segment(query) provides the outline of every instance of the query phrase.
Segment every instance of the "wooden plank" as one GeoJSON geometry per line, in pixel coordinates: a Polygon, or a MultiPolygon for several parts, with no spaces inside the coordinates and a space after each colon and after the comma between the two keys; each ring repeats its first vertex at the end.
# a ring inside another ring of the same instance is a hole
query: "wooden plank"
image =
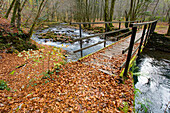
{"type": "Polygon", "coordinates": [[[115,33],[126,30],[130,29],[128,28],[124,28],[126,29],[122,29],[109,32],[101,33],[94,35],[81,38],[73,40],[73,42],[74,42],[86,39],[92,38],[97,36],[104,35],[108,34],[115,33]]]}
{"type": "Polygon", "coordinates": [[[101,41],[97,43],[83,48],[79,49],[75,51],[72,51],[75,53],[89,48],[95,46],[104,42],[106,41],[101,41]]]}
{"type": "Polygon", "coordinates": [[[111,73],[107,71],[102,69],[97,69],[100,71],[106,74],[113,76],[114,74],[111,73]]]}
{"type": "MultiPolygon", "coordinates": [[[[139,49],[139,45],[132,54],[131,56],[133,57],[133,56],[137,51],[139,49]]],[[[120,69],[124,68],[126,63],[126,60],[120,67],[120,69]]]]}
{"type": "MultiPolygon", "coordinates": [[[[113,76],[114,74],[111,73],[107,71],[102,69],[97,69],[100,71],[106,74],[113,76]]],[[[83,62],[83,64],[90,66],[90,64],[86,63],[83,62]]],[[[96,67],[91,66],[94,68],[96,67]]],[[[97,64],[96,63],[96,65],[97,65],[97,64]]]]}
{"type": "MultiPolygon", "coordinates": [[[[130,47],[126,48],[126,49],[122,51],[122,54],[126,53],[129,48],[130,47]]],[[[133,43],[135,44],[142,38],[138,38],[140,39],[138,39],[133,43]]]]}

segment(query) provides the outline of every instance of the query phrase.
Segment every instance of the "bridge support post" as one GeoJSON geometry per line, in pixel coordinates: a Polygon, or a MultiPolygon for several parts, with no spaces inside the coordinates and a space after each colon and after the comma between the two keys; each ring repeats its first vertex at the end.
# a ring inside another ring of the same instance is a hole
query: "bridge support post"
{"type": "Polygon", "coordinates": [[[149,24],[147,31],[146,38],[145,36],[144,47],[146,45],[147,39],[149,35],[151,27],[151,24],[149,24]]]}
{"type": "MultiPolygon", "coordinates": [[[[79,28],[80,38],[82,37],[81,26],[81,24],[79,24],[79,28]]],[[[82,40],[80,40],[80,49],[82,49],[82,40]]],[[[83,50],[81,50],[81,57],[83,57],[83,50]]]]}
{"type": "MultiPolygon", "coordinates": [[[[107,35],[105,35],[104,38],[105,42],[104,43],[104,47],[106,47],[106,41],[107,35]]],[[[105,32],[107,32],[107,27],[108,27],[106,22],[105,25],[105,32]]]]}
{"type": "Polygon", "coordinates": [[[121,27],[121,23],[119,19],[119,30],[121,27]]]}
{"type": "Polygon", "coordinates": [[[153,32],[154,28],[154,23],[151,23],[149,35],[148,34],[147,40],[148,40],[153,32]]]}
{"type": "Polygon", "coordinates": [[[153,24],[152,35],[156,27],[157,21],[153,23],[153,24]]]}
{"type": "Polygon", "coordinates": [[[140,54],[141,49],[143,42],[144,38],[147,26],[148,25],[144,25],[144,27],[141,39],[138,52],[138,57],[140,54]]]}
{"type": "Polygon", "coordinates": [[[129,69],[129,64],[130,62],[133,49],[135,39],[137,30],[137,27],[133,27],[132,30],[132,34],[130,43],[129,48],[128,54],[126,62],[126,64],[124,72],[123,77],[127,77],[128,67],[129,69]]]}
{"type": "MultiPolygon", "coordinates": [[[[140,26],[140,29],[142,29],[142,26],[140,26]]],[[[141,19],[140,22],[141,23],[142,23],[141,19]]]]}
{"type": "MultiPolygon", "coordinates": [[[[140,26],[136,29],[139,30],[140,26]]],[[[138,23],[138,21],[135,22],[138,23]]]]}

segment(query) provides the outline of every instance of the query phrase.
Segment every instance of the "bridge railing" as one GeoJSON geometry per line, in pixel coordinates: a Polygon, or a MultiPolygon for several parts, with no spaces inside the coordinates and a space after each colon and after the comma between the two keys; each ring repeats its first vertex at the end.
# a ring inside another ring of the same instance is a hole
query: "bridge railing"
{"type": "Polygon", "coordinates": [[[124,73],[123,76],[126,77],[127,75],[127,74],[129,67],[130,62],[132,57],[136,54],[139,56],[141,51],[142,46],[145,46],[147,41],[150,37],[150,35],[152,35],[156,27],[157,21],[158,20],[153,21],[140,23],[134,23],[129,26],[132,27],[132,34],[130,42],[129,47],[122,51],[122,54],[126,53],[128,51],[127,59],[126,60],[122,65],[120,68],[124,68],[125,67],[124,73]],[[135,41],[137,31],[137,27],[143,27],[143,32],[141,37],[135,41]],[[140,40],[140,42],[139,46],[135,48],[135,50],[133,50],[134,48],[134,45],[138,42],[139,42],[140,40]]]}
{"type": "MultiPolygon", "coordinates": [[[[121,29],[121,23],[126,23],[131,25],[131,24],[136,22],[137,23],[142,21],[115,21],[111,22],[83,22],[69,23],[73,25],[76,24],[80,25],[79,26],[79,32],[80,38],[78,39],[73,40],[73,42],[81,41],[80,42],[80,49],[73,51],[74,53],[79,52],[81,52],[81,57],[83,57],[83,50],[84,50],[97,45],[103,43],[104,43],[104,47],[106,47],[106,39],[107,39],[106,35],[114,33],[117,33],[121,31],[129,30],[129,28],[121,29]],[[83,25],[85,24],[105,24],[105,32],[103,33],[99,33],[91,36],[83,37],[82,36],[82,25],[83,25]],[[92,38],[98,36],[102,36],[100,35],[104,35],[104,41],[100,41],[97,43],[83,48],[82,43],[83,45],[83,40],[86,39],[92,38]],[[107,28],[108,24],[109,24],[111,23],[118,23],[119,25],[119,30],[118,30],[107,32],[108,31],[107,28]]],[[[132,34],[132,31],[128,31],[128,32],[118,35],[108,40],[118,39],[117,40],[118,42],[119,37],[122,37],[123,36],[132,34]]],[[[140,28],[139,26],[138,28],[140,28]]]]}

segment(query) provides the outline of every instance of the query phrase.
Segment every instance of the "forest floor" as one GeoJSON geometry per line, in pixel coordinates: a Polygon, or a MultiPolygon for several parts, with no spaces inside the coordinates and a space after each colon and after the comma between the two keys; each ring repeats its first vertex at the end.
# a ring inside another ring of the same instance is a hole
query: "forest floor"
{"type": "MultiPolygon", "coordinates": [[[[49,46],[37,44],[40,50],[35,50],[23,51],[19,53],[0,53],[0,80],[6,81],[9,89],[7,90],[0,90],[0,112],[12,112],[16,111],[21,112],[90,112],[112,112],[114,113],[123,112],[123,110],[127,110],[128,112],[132,112],[133,108],[134,95],[133,80],[130,76],[122,84],[122,80],[119,75],[121,71],[113,72],[116,76],[112,76],[106,73],[99,70],[100,66],[98,66],[91,64],[88,65],[84,62],[97,60],[96,58],[100,56],[102,58],[100,54],[103,54],[105,50],[108,51],[114,46],[110,46],[104,49],[81,60],[74,62],[66,63],[65,52],[60,48],[54,48],[49,46]],[[51,70],[47,74],[46,70],[51,70]]],[[[118,68],[123,61],[122,58],[127,57],[126,56],[118,56],[121,58],[116,60],[114,65],[118,68]]],[[[102,62],[108,63],[116,59],[113,57],[108,60],[103,61],[98,60],[102,62]]],[[[118,46],[119,42],[114,45],[118,46]]],[[[9,22],[5,25],[8,26],[9,22]]]]}
{"type": "Polygon", "coordinates": [[[168,22],[160,22],[158,21],[155,31],[156,32],[159,34],[167,34],[168,29],[169,25],[168,22]]]}

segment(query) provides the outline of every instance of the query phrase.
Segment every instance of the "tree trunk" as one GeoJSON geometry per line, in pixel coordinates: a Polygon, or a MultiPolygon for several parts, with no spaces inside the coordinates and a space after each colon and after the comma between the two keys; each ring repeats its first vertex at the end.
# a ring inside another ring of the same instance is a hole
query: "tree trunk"
{"type": "Polygon", "coordinates": [[[129,13],[128,14],[128,18],[131,17],[133,9],[133,2],[135,1],[131,0],[129,13]]]}
{"type": "Polygon", "coordinates": [[[25,5],[28,0],[25,0],[21,7],[21,11],[22,11],[25,5]]]}
{"type": "Polygon", "coordinates": [[[20,8],[21,5],[20,0],[17,0],[18,4],[18,15],[17,28],[20,29],[21,23],[21,6],[20,8]]]}
{"type": "Polygon", "coordinates": [[[108,15],[109,17],[108,10],[108,2],[110,1],[106,0],[105,0],[105,4],[104,15],[104,19],[106,23],[108,20],[108,15]]]}
{"type": "Polygon", "coordinates": [[[103,20],[103,8],[104,10],[103,3],[105,1],[102,0],[100,8],[101,9],[100,14],[100,21],[103,20]]]}
{"type": "Polygon", "coordinates": [[[169,18],[169,27],[167,33],[168,36],[170,36],[170,16],[169,18]]]}
{"type": "MultiPolygon", "coordinates": [[[[128,21],[128,14],[126,10],[125,13],[125,18],[126,20],[124,21],[128,21]]],[[[125,23],[125,28],[128,28],[128,22],[125,23]]]]}
{"type": "Polygon", "coordinates": [[[16,1],[17,0],[13,0],[5,16],[5,18],[8,18],[9,14],[11,11],[16,1]]]}
{"type": "MultiPolygon", "coordinates": [[[[109,21],[112,21],[113,19],[114,12],[114,8],[115,2],[117,0],[112,0],[111,4],[110,13],[110,17],[109,21]]],[[[109,26],[110,24],[110,27],[114,27],[113,26],[110,22],[109,26]]]]}
{"type": "Polygon", "coordinates": [[[16,13],[17,12],[18,4],[18,0],[15,2],[14,10],[13,11],[13,15],[11,19],[11,25],[14,26],[15,26],[16,13]]]}
{"type": "Polygon", "coordinates": [[[159,2],[159,0],[157,0],[157,2],[152,12],[152,16],[154,16],[154,13],[157,6],[159,2]]]}
{"type": "MultiPolygon", "coordinates": [[[[105,5],[104,14],[104,18],[105,22],[107,22],[109,18],[108,9],[108,0],[105,0],[105,5]]],[[[110,30],[110,28],[106,23],[107,27],[106,25],[107,29],[108,32],[110,30]]]]}
{"type": "Polygon", "coordinates": [[[42,0],[37,13],[36,18],[35,18],[33,23],[30,29],[29,34],[29,40],[31,38],[34,28],[38,19],[40,15],[42,10],[43,4],[45,0],[42,0]]]}

